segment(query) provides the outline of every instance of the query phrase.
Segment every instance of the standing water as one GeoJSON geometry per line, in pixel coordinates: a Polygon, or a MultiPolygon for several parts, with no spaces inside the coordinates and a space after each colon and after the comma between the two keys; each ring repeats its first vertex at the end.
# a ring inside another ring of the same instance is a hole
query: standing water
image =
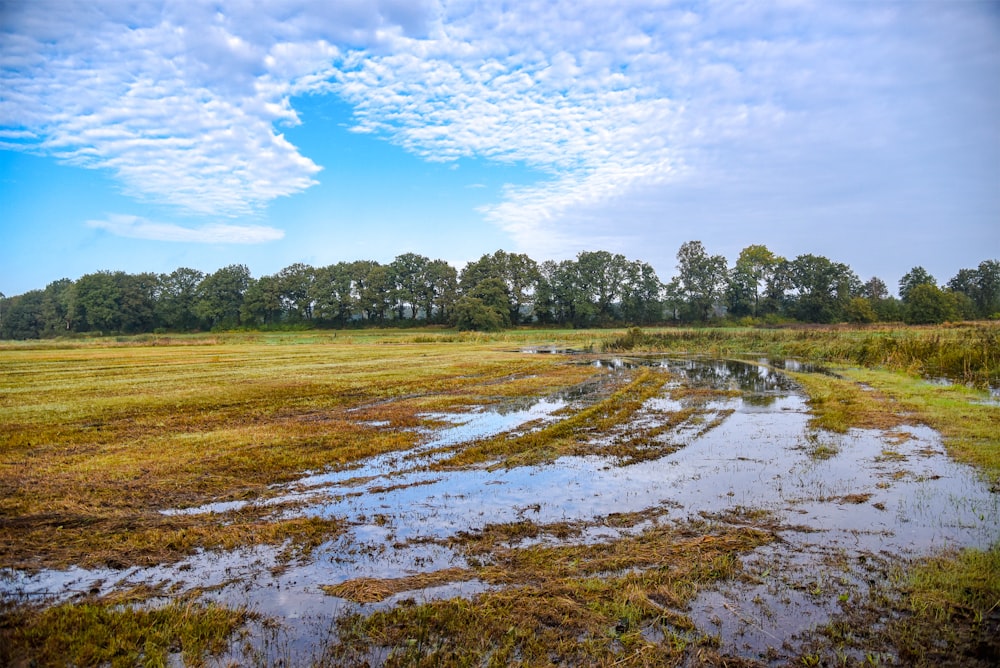
{"type": "MultiPolygon", "coordinates": [[[[764,364],[692,360],[621,358],[594,361],[604,374],[628,374],[635,366],[652,366],[675,379],[632,415],[633,424],[647,426],[689,405],[679,388],[716,390],[702,403],[699,421],[687,421],[659,436],[665,455],[631,462],[597,454],[562,457],[540,465],[447,467],[434,466],[465,445],[486,438],[541,429],[587,406],[601,386],[462,413],[429,415],[441,427],[428,431],[413,451],[381,455],[341,470],[312,473],[282,488],[268,504],[296,501],[294,515],[343,518],[349,530],[318,549],[305,563],[280,564],[277,549],[260,547],[195,555],[178,564],[122,571],[73,569],[30,574],[7,571],[0,581],[2,595],[63,598],[85,591],[107,593],[140,584],[159,585],[175,594],[204,587],[211,599],[252,608],[281,623],[281,653],[295,662],[316,655],[338,614],[394,605],[400,596],[375,604],[358,604],[329,595],[320,588],[362,577],[395,578],[469,565],[462,554],[448,546],[448,539],[493,525],[529,520],[537,524],[574,522],[589,529],[569,540],[605,540],[622,534],[603,520],[614,514],[658,510],[658,522],[767,513],[780,539],[757,549],[743,561],[750,577],[701,592],[686,612],[702,632],[720,636],[724,651],[753,658],[780,657],[783,645],[829,620],[845,597],[864,595],[871,582],[871,565],[884,556],[909,558],[952,547],[987,547],[1000,538],[1000,503],[970,468],[949,460],[935,431],[919,426],[886,431],[856,429],[842,435],[813,431],[804,395],[787,377],[764,364]]],[[[472,596],[489,585],[473,580],[404,593],[409,598],[472,596]]],[[[164,513],[218,513],[221,518],[241,504],[224,504],[164,513]]]]}

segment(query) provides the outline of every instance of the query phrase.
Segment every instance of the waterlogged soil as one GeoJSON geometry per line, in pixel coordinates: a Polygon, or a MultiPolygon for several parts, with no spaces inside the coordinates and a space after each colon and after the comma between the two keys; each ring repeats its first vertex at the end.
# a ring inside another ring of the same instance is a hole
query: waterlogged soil
{"type": "MultiPolygon", "coordinates": [[[[374,457],[337,470],[309,472],[295,482],[274,488],[266,502],[280,518],[307,516],[342,519],[348,530],[299,560],[268,546],[199,554],[169,566],[123,570],[5,571],[0,582],[3,597],[55,601],[148,587],[165,599],[193,592],[230,605],[247,605],[278,625],[258,629],[228,657],[239,661],[310,663],[336,642],[337,618],[423,601],[474,596],[506,586],[481,575],[492,554],[475,543],[501,531],[504,548],[604,543],[638,535],[652,527],[706,522],[765,531],[774,538],[741,555],[743,575],[702,588],[679,612],[693,622],[696,634],[716,637],[719,653],[775,663],[795,657],[797,644],[886,577],[885,562],[966,546],[986,548],[1000,538],[1000,496],[990,492],[971,469],[949,460],[935,431],[915,425],[885,431],[852,429],[846,435],[815,431],[804,394],[778,367],[810,372],[799,365],[643,357],[598,358],[576,355],[567,362],[594,366],[594,380],[570,391],[452,413],[426,413],[417,448],[374,457]],[[529,461],[499,454],[458,466],[455,456],[473,445],[545,434],[599,403],[641,372],[661,379],[628,411],[628,420],[601,430],[574,429],[568,447],[529,461]]],[[[166,513],[215,514],[221,524],[250,501],[162,511],[166,513]]],[[[646,641],[666,642],[662,627],[643,630],[646,641]]],[[[378,411],[368,408],[363,417],[372,427],[391,429],[390,423],[369,419],[378,411]]]]}

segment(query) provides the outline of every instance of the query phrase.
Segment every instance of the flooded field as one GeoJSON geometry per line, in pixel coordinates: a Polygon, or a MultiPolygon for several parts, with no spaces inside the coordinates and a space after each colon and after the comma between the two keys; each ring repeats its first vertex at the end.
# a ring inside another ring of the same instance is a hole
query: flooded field
{"type": "MultiPolygon", "coordinates": [[[[388,617],[447,601],[489,608],[508,596],[542,596],[540,606],[558,612],[560,605],[598,616],[590,627],[563,610],[547,626],[570,642],[600,644],[599,650],[546,650],[554,663],[585,663],[587,658],[656,663],[668,649],[696,663],[699,650],[768,664],[796,660],[808,640],[852,602],[867,598],[891,576],[891,565],[956,547],[988,548],[1000,539],[1000,496],[973,470],[948,458],[937,431],[913,423],[836,433],[815,428],[806,395],[790,373],[821,373],[790,360],[749,362],[657,356],[599,356],[538,348],[521,354],[553,353],[587,377],[565,388],[452,409],[419,411],[408,423],[393,416],[393,399],[349,408],[359,425],[374,434],[397,433],[409,446],[304,473],[253,498],[158,509],[164,518],[199,517],[223,525],[248,512],[274,521],[317,517],[338,522],[342,531],[306,552],[290,551],[288,545],[246,545],[230,550],[199,550],[171,564],[121,568],[3,569],[0,590],[6,599],[51,602],[148,589],[148,605],[189,595],[259,613],[219,662],[308,665],[404,663],[416,656],[457,657],[439,618],[426,616],[427,638],[409,629],[400,644],[389,628],[413,622],[388,617]],[[687,558],[707,568],[680,591],[659,580],[687,558]]],[[[486,660],[528,660],[534,650],[526,640],[494,638],[486,660]]]]}

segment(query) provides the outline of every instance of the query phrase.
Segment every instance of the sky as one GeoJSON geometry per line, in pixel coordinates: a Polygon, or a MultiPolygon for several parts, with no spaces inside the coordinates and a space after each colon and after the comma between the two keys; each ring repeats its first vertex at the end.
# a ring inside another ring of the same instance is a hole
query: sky
{"type": "Polygon", "coordinates": [[[316,267],[364,258],[385,263],[408,251],[461,266],[497,249],[526,254],[538,261],[571,259],[584,250],[606,250],[650,263],[664,281],[675,275],[678,247],[693,239],[733,263],[743,247],[760,243],[788,259],[811,252],[850,265],[863,280],[878,275],[892,288],[912,266],[923,266],[942,283],[963,269],[1000,256],[1000,3],[968,1],[883,2],[588,0],[339,0],[327,3],[299,0],[135,2],[116,0],[0,0],[0,292],[10,296],[100,270],[168,273],[181,266],[209,272],[238,262],[260,277],[301,261],[316,267]]]}

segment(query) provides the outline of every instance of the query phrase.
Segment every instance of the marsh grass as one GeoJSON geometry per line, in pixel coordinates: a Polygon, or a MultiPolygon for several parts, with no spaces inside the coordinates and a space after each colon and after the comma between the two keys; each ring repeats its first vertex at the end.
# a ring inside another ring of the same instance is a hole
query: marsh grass
{"type": "MultiPolygon", "coordinates": [[[[970,387],[929,383],[920,376],[946,376],[971,385],[995,384],[1000,375],[1000,325],[982,324],[969,326],[864,330],[820,329],[763,331],[703,330],[651,333],[634,330],[608,344],[608,349],[678,351],[718,355],[756,355],[797,358],[833,364],[836,374],[790,373],[807,394],[814,428],[842,433],[852,428],[890,430],[905,424],[925,424],[940,432],[945,447],[955,459],[974,465],[1000,493],[1000,408],[984,400],[983,393],[970,387]]],[[[843,601],[844,614],[821,630],[826,642],[812,638],[799,658],[800,665],[879,665],[883,663],[928,666],[993,666],[1000,662],[1000,546],[999,542],[986,551],[973,550],[935,555],[911,567],[893,566],[894,575],[873,588],[868,601],[843,601]]],[[[817,438],[814,457],[835,456],[817,438]]],[[[836,499],[840,503],[868,502],[867,494],[836,499]]],[[[894,452],[888,449],[882,456],[892,458],[894,452]]]]}
{"type": "Polygon", "coordinates": [[[819,665],[861,665],[952,666],[992,668],[1000,661],[1000,544],[986,550],[969,549],[929,556],[909,565],[889,563],[881,567],[881,576],[869,580],[874,584],[867,595],[842,606],[842,611],[809,640],[799,659],[815,659],[819,665]],[[863,659],[845,662],[845,656],[863,659]]]}
{"type": "Polygon", "coordinates": [[[1000,380],[1000,323],[974,323],[948,326],[919,327],[877,326],[862,328],[838,327],[805,327],[773,329],[706,328],[700,329],[674,329],[655,331],[634,329],[617,338],[609,337],[604,349],[611,351],[637,350],[704,354],[720,357],[757,354],[774,358],[790,357],[805,361],[845,363],[922,375],[950,377],[965,383],[981,386],[1000,380]]]}
{"type": "Polygon", "coordinates": [[[324,585],[320,588],[327,594],[359,603],[372,603],[382,601],[397,593],[425,589],[431,587],[474,579],[477,575],[471,570],[457,567],[434,572],[417,574],[399,578],[380,579],[376,578],[356,578],[337,585],[324,585]]]}
{"type": "Polygon", "coordinates": [[[232,635],[254,616],[244,608],[233,609],[210,603],[174,602],[161,607],[113,604],[94,602],[62,604],[45,608],[7,604],[0,614],[0,664],[7,666],[165,666],[171,654],[180,654],[186,667],[208,665],[208,658],[226,651],[232,635]]]}
{"type": "Polygon", "coordinates": [[[789,372],[790,376],[805,390],[812,415],[811,426],[843,434],[850,428],[860,428],[890,430],[908,422],[908,417],[900,413],[899,409],[885,394],[861,386],[855,382],[827,374],[793,373],[789,372]]]}
{"type": "MultiPolygon", "coordinates": [[[[712,638],[699,635],[682,610],[703,585],[739,576],[741,567],[738,555],[773,540],[771,532],[745,527],[697,523],[675,527],[655,525],[636,535],[596,544],[506,547],[511,535],[535,532],[494,527],[468,539],[468,546],[476,555],[487,551],[491,558],[470,571],[431,573],[432,581],[458,576],[466,580],[471,574],[496,588],[469,599],[459,598],[418,604],[414,601],[368,615],[348,614],[338,621],[340,643],[327,649],[331,665],[359,663],[375,656],[386,665],[621,665],[676,664],[688,652],[693,656],[714,652],[712,638]],[[671,642],[653,642],[647,636],[653,629],[671,642]]],[[[362,581],[341,585],[340,593],[350,593],[356,587],[383,595],[400,590],[397,581],[362,581]]],[[[541,526],[538,533],[559,533],[562,528],[541,526]]]]}
{"type": "Polygon", "coordinates": [[[442,469],[487,463],[494,467],[509,467],[550,462],[564,456],[597,455],[611,457],[621,466],[662,457],[678,449],[682,445],[668,437],[682,425],[702,422],[700,434],[719,425],[729,413],[725,411],[716,414],[705,406],[709,401],[733,397],[733,392],[726,390],[667,388],[667,384],[676,380],[666,369],[643,367],[620,377],[617,386],[611,387],[608,395],[578,410],[568,411],[556,422],[522,433],[507,433],[462,446],[455,454],[435,464],[434,468],[442,469]],[[669,396],[685,403],[685,407],[677,410],[649,412],[648,400],[662,396],[669,396]],[[711,414],[712,418],[706,421],[701,419],[711,414]]]}
{"type": "Polygon", "coordinates": [[[862,384],[872,388],[890,402],[886,407],[929,426],[939,432],[948,451],[955,459],[974,465],[992,482],[994,489],[1000,491],[1000,407],[982,403],[983,393],[963,386],[933,384],[907,375],[869,369],[842,369],[841,373],[855,384],[862,384]]]}

